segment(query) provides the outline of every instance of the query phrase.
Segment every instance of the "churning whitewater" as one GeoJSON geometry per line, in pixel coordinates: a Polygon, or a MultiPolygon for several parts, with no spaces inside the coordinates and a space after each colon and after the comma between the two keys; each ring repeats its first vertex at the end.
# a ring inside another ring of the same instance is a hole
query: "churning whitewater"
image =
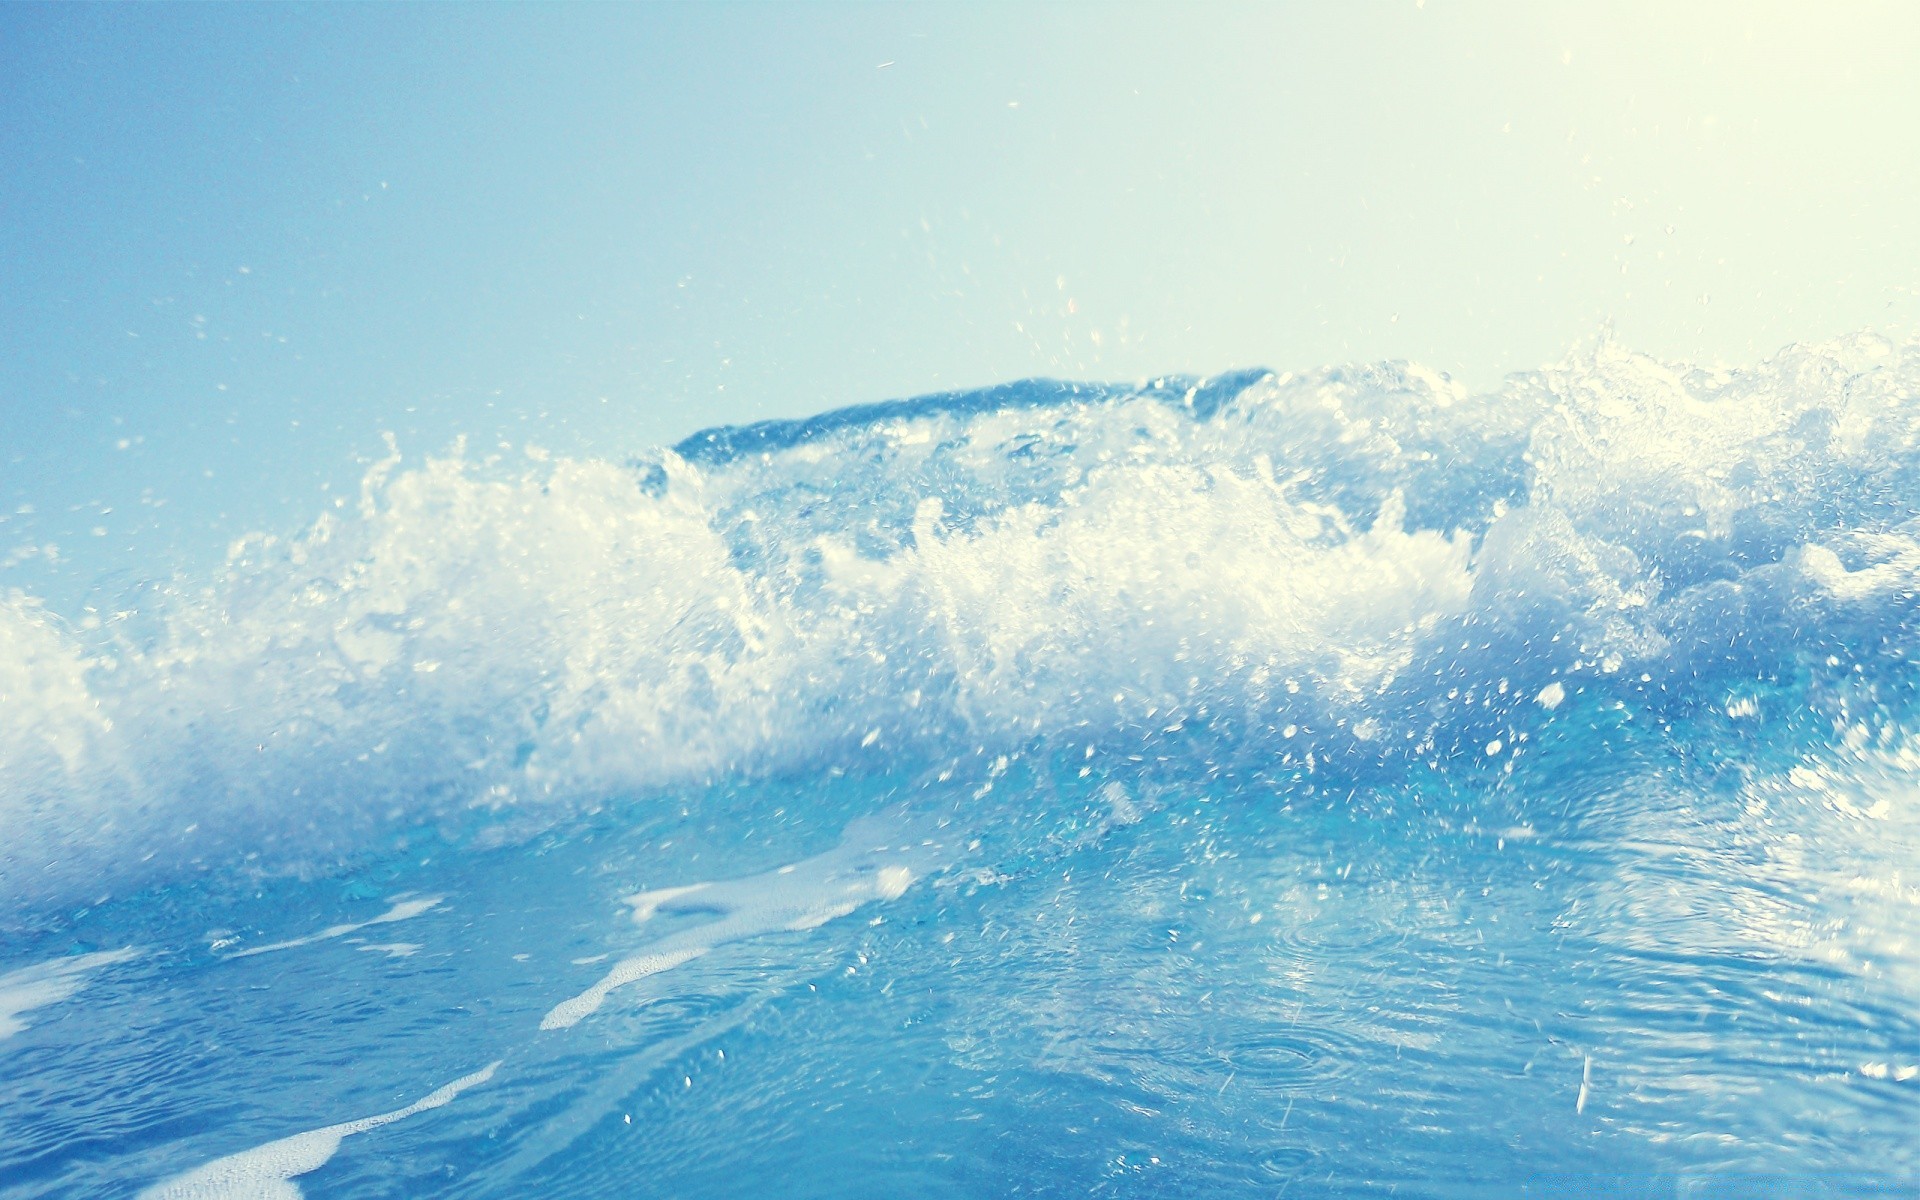
{"type": "Polygon", "coordinates": [[[1587,710],[1627,700],[1661,718],[1719,712],[1729,728],[1792,716],[1754,711],[1754,686],[1784,672],[1807,672],[1812,704],[1843,720],[1849,696],[1906,699],[1915,568],[1920,567],[1920,351],[1861,336],[1738,371],[1669,366],[1613,348],[1476,398],[1430,371],[1399,365],[1101,388],[1040,382],[699,435],[641,461],[554,460],[538,450],[379,463],[365,479],[357,509],[325,515],[300,536],[246,538],[213,584],[173,583],[135,609],[55,615],[16,592],[0,608],[6,895],[14,907],[139,886],[183,865],[271,870],[331,863],[418,821],[547,822],[621,792],[684,781],[917,754],[933,764],[1042,741],[1257,758],[1349,773],[1475,759],[1508,763],[1566,699],[1587,710]]]}
{"type": "Polygon", "coordinates": [[[626,462],[557,457],[529,445],[379,462],[357,497],[296,535],[244,538],[216,580],[170,580],[66,614],[16,591],[0,601],[0,1096],[0,1193],[294,1196],[309,1172],[317,1194],[736,1194],[752,1180],[813,1179],[792,1194],[1460,1194],[1555,1179],[1610,1180],[1615,1194],[1694,1194],[1701,1181],[1798,1179],[1840,1195],[1920,1182],[1920,787],[1920,347],[1862,334],[1737,368],[1661,363],[1608,342],[1483,396],[1408,364],[1095,385],[1035,381],[706,433],[626,462]]]}

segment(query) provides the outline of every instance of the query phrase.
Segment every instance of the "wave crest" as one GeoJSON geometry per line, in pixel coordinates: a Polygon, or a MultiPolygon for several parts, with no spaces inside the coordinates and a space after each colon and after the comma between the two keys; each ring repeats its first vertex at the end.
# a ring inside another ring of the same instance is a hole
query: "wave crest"
{"type": "Polygon", "coordinates": [[[634,462],[448,455],[406,468],[396,454],[369,471],[357,509],[326,515],[300,536],[244,538],[210,586],[152,588],[140,604],[68,627],[27,596],[0,599],[0,815],[9,830],[1,889],[14,902],[132,883],[185,864],[315,865],[411,825],[497,812],[543,820],[628,792],[736,773],[799,771],[830,761],[951,763],[1032,743],[1261,762],[1272,773],[1393,769],[1393,763],[1510,760],[1532,734],[1601,704],[1724,715],[1729,694],[1762,678],[1886,704],[1912,649],[1915,568],[1920,566],[1920,350],[1867,336],[1788,350],[1751,371],[1665,365],[1611,346],[1475,397],[1435,373],[1400,364],[1112,387],[1039,382],[703,434],[634,462]]]}

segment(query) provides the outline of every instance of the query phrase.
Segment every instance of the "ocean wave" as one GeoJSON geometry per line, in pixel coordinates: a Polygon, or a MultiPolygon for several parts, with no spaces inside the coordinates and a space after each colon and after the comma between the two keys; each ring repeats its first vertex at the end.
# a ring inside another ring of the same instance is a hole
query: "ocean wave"
{"type": "Polygon", "coordinates": [[[456,451],[409,464],[396,451],[366,474],[359,498],[296,535],[241,539],[216,580],[158,585],[74,621],[17,592],[0,599],[0,896],[16,913],[208,870],[317,870],[425,824],[458,836],[500,836],[665,786],[855,763],[989,782],[996,757],[1025,748],[1257,767],[1283,784],[1436,768],[1501,772],[1565,728],[1605,721],[1818,734],[1869,709],[1900,725],[1911,704],[1920,541],[1920,348],[1861,334],[1734,370],[1665,364],[1607,343],[1482,396],[1409,364],[1093,386],[1039,381],[701,434],[629,462],[456,451]]]}

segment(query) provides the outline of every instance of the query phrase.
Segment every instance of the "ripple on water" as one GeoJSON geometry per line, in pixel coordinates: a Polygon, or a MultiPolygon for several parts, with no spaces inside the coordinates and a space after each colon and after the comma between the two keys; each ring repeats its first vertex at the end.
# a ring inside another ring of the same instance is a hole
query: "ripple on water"
{"type": "Polygon", "coordinates": [[[1284,1181],[1293,1179],[1312,1167],[1318,1156],[1305,1146],[1275,1147],[1261,1154],[1255,1163],[1255,1171],[1263,1178],[1276,1181],[1284,1181]]]}
{"type": "Polygon", "coordinates": [[[1289,1095],[1313,1091],[1353,1074],[1366,1055],[1361,1039],[1334,1025],[1303,1022],[1282,1027],[1250,1030],[1216,1050],[1233,1075],[1233,1087],[1289,1095]]]}
{"type": "Polygon", "coordinates": [[[1274,936],[1280,945],[1305,957],[1350,962],[1383,955],[1405,944],[1415,919],[1408,909],[1408,899],[1401,889],[1390,883],[1361,884],[1339,881],[1324,885],[1303,885],[1290,890],[1276,906],[1274,936]]]}

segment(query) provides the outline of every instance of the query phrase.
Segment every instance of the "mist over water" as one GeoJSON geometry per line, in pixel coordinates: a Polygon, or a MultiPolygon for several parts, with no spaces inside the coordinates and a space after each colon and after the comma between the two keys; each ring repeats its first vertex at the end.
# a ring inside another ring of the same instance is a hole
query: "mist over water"
{"type": "Polygon", "coordinates": [[[565,457],[507,443],[389,457],[303,531],[243,538],[216,577],[125,583],[77,615],[17,591],[0,598],[0,963],[1,1193],[205,1195],[378,1194],[785,1194],[1578,1195],[1896,1194],[1920,1184],[1920,935],[1916,572],[1920,572],[1920,348],[1865,333],[1729,369],[1658,361],[1607,340],[1483,395],[1408,363],[1097,384],[1034,381],[702,434],[629,460],[565,457]]]}

